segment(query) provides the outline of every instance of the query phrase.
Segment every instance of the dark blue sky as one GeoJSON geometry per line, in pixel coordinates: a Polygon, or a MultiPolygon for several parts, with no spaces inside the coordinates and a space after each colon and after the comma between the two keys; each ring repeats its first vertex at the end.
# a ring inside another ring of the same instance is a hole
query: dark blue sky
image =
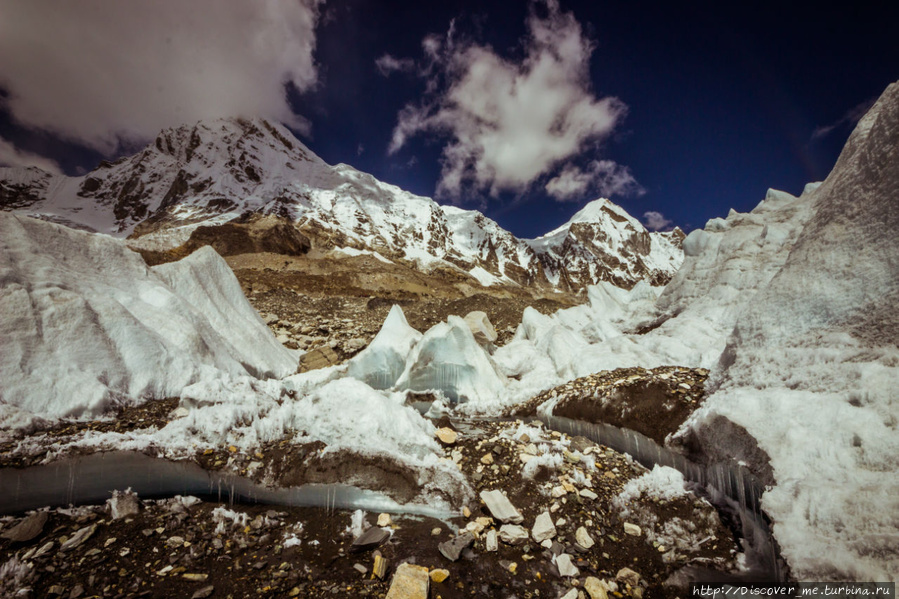
{"type": "MultiPolygon", "coordinates": [[[[826,177],[854,123],[846,115],[859,105],[874,100],[890,82],[899,79],[899,2],[862,3],[829,8],[820,2],[805,10],[794,3],[693,3],[560,1],[561,12],[571,13],[595,46],[589,64],[589,91],[597,97],[615,96],[628,107],[610,135],[593,139],[564,161],[583,166],[592,159],[612,160],[627,167],[646,193],[612,198],[639,219],[646,211],[657,211],[686,230],[702,226],[708,218],[726,215],[728,209],[750,210],[772,186],[798,195],[805,183],[826,177]],[[813,138],[815,129],[837,125],[826,134],[813,138]]],[[[328,163],[344,162],[421,195],[433,196],[440,177],[440,159],[449,137],[432,132],[418,133],[391,156],[387,151],[399,112],[406,104],[420,103],[426,88],[423,78],[403,71],[384,76],[374,64],[385,53],[397,58],[423,60],[422,39],[429,34],[444,36],[454,19],[456,34],[514,63],[522,60],[530,6],[524,2],[446,2],[345,0],[323,4],[316,32],[317,85],[310,91],[289,94],[292,108],[311,122],[311,134],[300,137],[328,163]]],[[[525,190],[491,195],[484,189],[467,191],[457,200],[463,207],[478,208],[520,237],[534,237],[562,223],[597,193],[561,203],[548,196],[543,187],[556,170],[536,178],[525,190]]],[[[13,124],[8,110],[0,113],[0,135],[25,150],[53,158],[68,172],[92,168],[103,153],[60,142],[56,136],[13,124]]]]}

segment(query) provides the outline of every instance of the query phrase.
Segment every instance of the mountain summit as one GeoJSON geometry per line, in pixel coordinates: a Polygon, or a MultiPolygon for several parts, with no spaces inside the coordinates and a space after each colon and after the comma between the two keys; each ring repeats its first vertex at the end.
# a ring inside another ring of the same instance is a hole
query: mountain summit
{"type": "Polygon", "coordinates": [[[257,216],[271,216],[290,224],[311,243],[292,243],[292,247],[312,247],[323,250],[349,248],[354,251],[375,252],[385,259],[413,263],[418,269],[447,268],[466,273],[484,286],[497,284],[574,291],[604,280],[626,288],[643,279],[659,285],[667,282],[682,262],[681,232],[651,233],[620,207],[602,198],[590,203],[563,226],[535,240],[519,239],[479,212],[443,205],[383,182],[346,164],[327,165],[283,126],[263,119],[217,119],[161,131],[153,143],[134,155],[103,163],[83,177],[54,176],[34,168],[0,168],[0,207],[62,223],[131,238],[135,246],[162,251],[186,243],[201,225],[204,237],[216,236],[208,229],[230,222],[244,222],[257,216]]]}

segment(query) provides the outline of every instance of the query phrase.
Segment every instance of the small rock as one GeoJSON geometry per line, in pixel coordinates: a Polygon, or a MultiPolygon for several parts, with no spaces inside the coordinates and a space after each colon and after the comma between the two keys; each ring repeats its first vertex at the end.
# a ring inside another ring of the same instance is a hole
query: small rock
{"type": "Polygon", "coordinates": [[[69,594],[69,599],[78,599],[84,594],[85,590],[83,584],[77,583],[72,589],[69,594]]]}
{"type": "Polygon", "coordinates": [[[18,524],[9,530],[4,532],[0,537],[7,539],[14,542],[26,542],[35,538],[41,534],[48,518],[48,513],[45,511],[39,511],[27,516],[18,524]]]}
{"type": "Polygon", "coordinates": [[[552,498],[559,498],[567,494],[568,491],[561,485],[552,488],[551,493],[552,498]]]}
{"type": "Polygon", "coordinates": [[[299,372],[301,373],[309,371],[328,367],[337,363],[340,358],[333,348],[327,346],[323,346],[305,353],[300,357],[299,366],[299,372]]]}
{"type": "Polygon", "coordinates": [[[71,538],[64,542],[60,548],[60,551],[64,552],[77,547],[93,535],[98,525],[94,524],[89,526],[79,529],[71,538]]]}
{"type": "Polygon", "coordinates": [[[528,531],[523,527],[519,525],[506,524],[501,527],[498,534],[499,539],[505,543],[512,545],[518,545],[523,544],[528,541],[529,537],[528,531]]]}
{"type": "Polygon", "coordinates": [[[524,518],[521,514],[511,503],[503,491],[499,490],[492,490],[490,491],[481,491],[480,497],[487,507],[495,519],[501,522],[510,522],[514,524],[518,524],[522,522],[524,518]]]}
{"type": "Polygon", "coordinates": [[[468,506],[463,506],[462,511],[463,517],[467,518],[471,518],[472,513],[468,506]]]}
{"type": "Polygon", "coordinates": [[[463,550],[471,545],[474,541],[474,535],[468,532],[466,532],[454,538],[439,544],[438,549],[442,555],[451,561],[457,561],[463,550]]]}
{"type": "Polygon", "coordinates": [[[382,513],[378,515],[377,526],[384,527],[391,526],[392,520],[390,514],[386,513],[382,513]]]}
{"type": "Polygon", "coordinates": [[[386,541],[390,537],[390,533],[378,527],[372,527],[355,539],[350,548],[351,552],[356,553],[370,550],[376,548],[386,541]]]}
{"type": "Polygon", "coordinates": [[[493,453],[489,452],[482,456],[480,460],[482,464],[489,465],[494,464],[494,460],[493,453]]]}
{"type": "Polygon", "coordinates": [[[592,576],[587,578],[584,584],[584,588],[590,596],[591,599],[608,599],[608,594],[605,585],[597,578],[592,576]]]}
{"type": "Polygon", "coordinates": [[[579,491],[579,496],[592,500],[596,500],[598,497],[598,495],[592,491],[588,489],[584,488],[579,491]]]}
{"type": "Polygon", "coordinates": [[[63,594],[65,590],[63,586],[57,585],[52,585],[48,590],[48,594],[58,596],[63,594]]]}
{"type": "Polygon", "coordinates": [[[214,591],[214,585],[208,585],[196,591],[191,597],[191,599],[205,599],[211,596],[214,591]]]}
{"type": "Polygon", "coordinates": [[[486,313],[482,311],[471,311],[463,319],[468,326],[478,344],[484,347],[488,347],[497,340],[497,334],[486,313]]]}
{"type": "Polygon", "coordinates": [[[487,532],[485,542],[486,550],[489,552],[494,552],[498,550],[498,539],[496,529],[492,529],[487,532]]]}
{"type": "Polygon", "coordinates": [[[187,407],[179,406],[170,412],[168,415],[169,420],[175,420],[189,416],[190,411],[187,407]]]}
{"type": "Polygon", "coordinates": [[[372,569],[372,578],[383,579],[386,574],[387,569],[388,565],[388,560],[379,553],[374,556],[374,563],[372,569]]]}
{"type": "Polygon", "coordinates": [[[578,599],[578,589],[576,588],[572,588],[566,593],[558,599],[578,599]]]}
{"type": "Polygon", "coordinates": [[[572,464],[578,464],[581,460],[580,456],[565,450],[563,450],[563,456],[564,460],[572,464]]]}
{"type": "Polygon", "coordinates": [[[626,534],[634,536],[640,536],[642,533],[641,527],[632,523],[626,522],[623,525],[624,531],[626,534]]]}
{"type": "Polygon", "coordinates": [[[442,529],[438,527],[434,527],[431,532],[432,536],[438,536],[442,533],[442,529]]]}
{"type": "Polygon", "coordinates": [[[535,523],[532,529],[532,536],[537,543],[540,543],[545,540],[553,538],[556,534],[556,529],[553,524],[551,515],[547,510],[537,516],[535,523]]]}
{"type": "Polygon", "coordinates": [[[436,435],[439,440],[446,445],[451,445],[455,443],[458,437],[457,432],[447,427],[444,427],[436,430],[436,435]]]}
{"type": "Polygon", "coordinates": [[[368,568],[365,566],[359,563],[355,563],[352,567],[360,573],[360,574],[364,575],[368,572],[368,568]]]}
{"type": "Polygon", "coordinates": [[[186,580],[194,582],[203,582],[208,578],[208,574],[202,573],[185,573],[181,576],[186,580]]]}
{"type": "Polygon", "coordinates": [[[403,563],[397,568],[385,599],[427,599],[429,586],[429,573],[427,568],[407,563],[403,563]]]}
{"type": "Polygon", "coordinates": [[[449,577],[450,573],[447,569],[435,569],[430,571],[429,576],[431,580],[436,583],[441,583],[449,577]]]}
{"type": "Polygon", "coordinates": [[[575,567],[571,560],[571,556],[565,553],[562,553],[556,557],[556,565],[559,570],[560,576],[565,577],[576,577],[579,575],[579,571],[577,567],[575,567]]]}
{"type": "Polygon", "coordinates": [[[637,588],[641,577],[636,571],[626,567],[621,569],[620,569],[616,575],[616,581],[620,583],[627,584],[633,588],[637,588]]]}
{"type": "Polygon", "coordinates": [[[584,527],[579,527],[576,531],[575,537],[578,544],[585,549],[590,549],[595,543],[588,533],[584,527]]]}

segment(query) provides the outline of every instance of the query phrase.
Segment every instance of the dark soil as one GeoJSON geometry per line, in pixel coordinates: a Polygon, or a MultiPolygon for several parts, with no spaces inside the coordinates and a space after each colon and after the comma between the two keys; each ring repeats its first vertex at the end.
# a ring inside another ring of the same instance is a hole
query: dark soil
{"type": "Polygon", "coordinates": [[[526,403],[516,407],[511,411],[514,416],[534,416],[539,405],[553,398],[560,398],[552,412],[555,416],[595,423],[600,422],[636,431],[664,446],[667,436],[677,431],[704,399],[704,386],[708,370],[666,366],[653,369],[627,368],[605,371],[583,377],[544,392],[526,403]]]}
{"type": "MultiPolygon", "coordinates": [[[[640,589],[646,599],[677,595],[661,583],[680,566],[697,561],[730,562],[737,545],[719,522],[709,535],[715,539],[694,551],[671,556],[671,550],[649,542],[645,536],[626,535],[613,500],[626,483],[646,471],[625,456],[589,441],[539,429],[531,437],[514,436],[518,423],[461,423],[459,440],[446,449],[476,490],[502,489],[525,518],[521,525],[530,530],[538,514],[550,509],[558,531],[549,550],[531,540],[517,547],[500,542],[498,552],[486,551],[486,531],[500,526],[477,498],[449,523],[422,517],[392,516],[392,537],[377,549],[390,563],[384,580],[372,577],[373,551],[352,552],[349,511],[257,505],[224,506],[247,515],[236,523],[213,516],[213,510],[222,504],[201,502],[186,506],[179,500],[143,501],[140,513],[114,521],[105,506],[52,510],[41,535],[23,544],[0,538],[0,563],[20,563],[25,577],[16,587],[32,589],[22,597],[134,597],[187,598],[212,586],[209,597],[385,597],[395,568],[403,561],[450,571],[445,582],[431,584],[430,598],[496,597],[555,598],[569,589],[572,581],[561,578],[551,558],[556,551],[570,554],[583,582],[588,575],[611,581],[626,566],[641,575],[640,589]],[[477,540],[453,563],[440,554],[438,545],[466,527],[475,529],[477,540]],[[522,454],[536,447],[542,452],[567,454],[555,467],[538,469],[533,477],[524,476],[522,454]],[[64,552],[59,548],[78,531],[93,525],[97,527],[83,543],[64,552]],[[587,550],[576,545],[575,530],[583,525],[596,544],[587,550]],[[594,497],[581,494],[582,482],[585,472],[591,480],[594,497]],[[555,498],[549,490],[566,486],[571,490],[555,498]],[[284,547],[290,535],[299,538],[299,545],[284,547]],[[596,469],[586,468],[584,455],[596,462],[596,469]]],[[[648,501],[631,509],[650,509],[660,523],[674,517],[695,520],[717,519],[709,505],[690,496],[670,502],[648,501]]],[[[18,524],[20,518],[0,517],[0,534],[18,524]]],[[[622,588],[623,596],[635,596],[639,590],[622,588]]],[[[0,597],[6,588],[9,577],[0,579],[0,597]]],[[[378,514],[367,514],[368,525],[374,525],[378,514]]],[[[274,448],[264,450],[277,457],[274,448]]]]}

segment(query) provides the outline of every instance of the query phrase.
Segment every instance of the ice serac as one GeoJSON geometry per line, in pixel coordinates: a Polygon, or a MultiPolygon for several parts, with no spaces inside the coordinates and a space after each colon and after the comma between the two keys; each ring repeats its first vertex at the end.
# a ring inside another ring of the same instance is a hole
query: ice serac
{"type": "Polygon", "coordinates": [[[132,403],[148,398],[179,396],[183,388],[199,379],[205,370],[216,370],[235,376],[271,377],[288,375],[296,369],[297,354],[279,345],[244,297],[234,274],[214,251],[201,251],[180,262],[152,269],[120,240],[7,213],[0,213],[0,370],[0,404],[29,413],[52,417],[97,414],[115,403],[132,403]]]}
{"type": "Polygon", "coordinates": [[[713,423],[725,418],[743,427],[769,457],[776,485],[763,496],[763,507],[774,519],[774,532],[794,576],[800,580],[895,580],[899,569],[899,442],[896,395],[899,379],[899,234],[899,83],[891,84],[852,133],[831,174],[815,192],[811,215],[780,270],[753,298],[739,318],[710,384],[714,391],[692,424],[692,430],[706,446],[726,453],[731,443],[713,423]]]}
{"type": "Polygon", "coordinates": [[[397,384],[397,388],[417,391],[438,390],[453,402],[491,402],[504,391],[504,382],[484,349],[479,346],[467,324],[459,316],[449,316],[447,322],[437,324],[426,332],[409,357],[406,367],[397,384]]]}
{"type": "Polygon", "coordinates": [[[422,338],[422,334],[409,325],[400,305],[393,305],[379,332],[367,348],[349,362],[348,374],[366,383],[374,389],[388,389],[394,386],[404,370],[408,356],[417,342],[422,338]]]}

